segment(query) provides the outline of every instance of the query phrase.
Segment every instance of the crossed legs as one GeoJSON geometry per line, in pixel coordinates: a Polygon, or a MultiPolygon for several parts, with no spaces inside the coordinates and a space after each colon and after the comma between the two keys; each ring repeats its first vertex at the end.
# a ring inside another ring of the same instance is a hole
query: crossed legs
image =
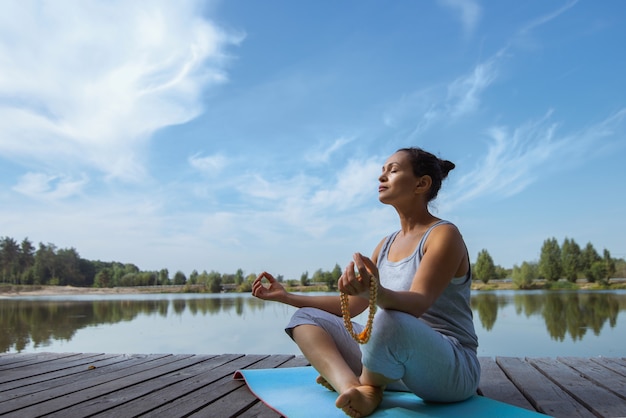
{"type": "Polygon", "coordinates": [[[391,381],[383,376],[365,369],[362,370],[361,376],[357,376],[341,354],[333,338],[323,329],[315,325],[304,324],[293,328],[293,337],[303,354],[320,374],[322,379],[333,388],[339,395],[336,401],[336,406],[352,417],[364,417],[371,414],[381,402],[384,386],[391,381]]]}

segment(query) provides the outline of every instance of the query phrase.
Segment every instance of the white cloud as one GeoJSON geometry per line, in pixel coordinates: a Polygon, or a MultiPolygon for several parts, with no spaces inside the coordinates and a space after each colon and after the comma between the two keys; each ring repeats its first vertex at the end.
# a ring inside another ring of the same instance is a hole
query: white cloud
{"type": "Polygon", "coordinates": [[[94,167],[110,177],[134,181],[144,175],[141,153],[150,135],[162,127],[187,122],[201,112],[201,93],[206,87],[226,80],[224,69],[227,60],[223,50],[228,44],[238,43],[242,38],[226,33],[198,15],[198,2],[191,0],[175,2],[161,1],[142,3],[119,1],[85,1],[81,2],[24,0],[4,4],[0,19],[3,35],[0,39],[0,121],[0,155],[29,165],[62,166],[94,167]]]}
{"type": "Polygon", "coordinates": [[[556,18],[565,12],[576,4],[579,0],[570,0],[569,2],[558,9],[545,15],[539,17],[533,20],[525,26],[520,30],[520,34],[524,34],[531,31],[536,28],[547,23],[556,18]]]}
{"type": "Polygon", "coordinates": [[[201,157],[198,153],[188,158],[189,164],[194,168],[204,173],[209,174],[218,174],[225,167],[229,164],[229,160],[221,154],[217,154],[210,156],[201,157]]]}
{"type": "Polygon", "coordinates": [[[626,109],[622,109],[599,123],[575,133],[558,135],[559,124],[551,121],[553,112],[549,112],[542,119],[526,123],[512,130],[502,126],[491,127],[487,133],[491,140],[484,158],[477,162],[475,169],[463,176],[445,196],[453,196],[451,206],[467,201],[490,196],[512,196],[524,190],[541,176],[545,177],[553,170],[565,170],[581,164],[590,158],[596,157],[616,146],[624,146],[622,141],[606,141],[607,138],[619,138],[624,126],[623,122],[626,118],[626,109]],[[551,163],[558,159],[558,164],[551,163]]]}
{"type": "Polygon", "coordinates": [[[49,200],[56,200],[66,198],[80,193],[89,180],[85,177],[76,180],[66,176],[56,176],[43,173],[28,172],[20,178],[18,182],[13,188],[16,192],[34,198],[49,200]]]}
{"type": "Polygon", "coordinates": [[[498,78],[500,61],[506,55],[503,49],[490,58],[474,66],[471,71],[458,77],[446,84],[432,86],[406,95],[399,99],[397,103],[386,111],[383,116],[383,120],[386,126],[394,128],[412,124],[414,126],[407,137],[414,138],[436,125],[442,123],[449,124],[480,109],[482,95],[498,78]]]}
{"type": "Polygon", "coordinates": [[[481,7],[475,0],[439,0],[439,3],[457,13],[459,18],[460,19],[465,33],[469,35],[473,32],[481,16],[481,7]]]}
{"type": "Polygon", "coordinates": [[[306,154],[306,160],[312,163],[327,163],[330,159],[333,154],[344,147],[346,145],[352,142],[355,139],[352,137],[346,137],[342,136],[338,138],[329,146],[322,145],[323,149],[317,151],[313,151],[306,154]]]}
{"type": "Polygon", "coordinates": [[[344,210],[348,208],[359,206],[366,198],[376,195],[378,183],[378,176],[380,172],[382,164],[380,159],[372,158],[364,161],[358,160],[350,160],[344,169],[338,172],[336,182],[327,188],[318,190],[306,204],[310,205],[322,211],[328,208],[332,208],[335,210],[344,210]]]}
{"type": "Polygon", "coordinates": [[[486,88],[490,86],[497,77],[497,60],[499,54],[493,58],[475,66],[472,72],[453,81],[448,87],[448,105],[450,109],[448,113],[453,117],[458,117],[476,111],[480,104],[480,96],[486,88]]]}

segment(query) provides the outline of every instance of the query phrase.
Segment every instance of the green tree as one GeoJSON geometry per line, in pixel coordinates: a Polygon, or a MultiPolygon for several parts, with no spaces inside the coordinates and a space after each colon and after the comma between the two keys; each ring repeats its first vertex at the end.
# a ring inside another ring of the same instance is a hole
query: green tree
{"type": "Polygon", "coordinates": [[[46,245],[39,242],[39,246],[35,254],[35,262],[34,266],[35,270],[35,284],[43,284],[43,285],[51,283],[52,279],[56,277],[56,265],[55,261],[56,255],[56,245],[49,243],[46,245]]]}
{"type": "Polygon", "coordinates": [[[35,252],[35,248],[31,242],[26,238],[21,242],[21,247],[19,253],[19,265],[20,275],[23,275],[30,270],[32,275],[31,269],[34,265],[35,260],[34,257],[35,252]]]}
{"type": "Polygon", "coordinates": [[[561,259],[563,275],[569,282],[576,282],[579,272],[581,272],[582,258],[580,246],[572,239],[565,238],[561,248],[561,259]]]}
{"type": "Polygon", "coordinates": [[[544,241],[542,248],[538,267],[540,276],[546,280],[551,281],[558,281],[561,277],[562,272],[561,255],[561,251],[558,243],[555,238],[551,238],[544,241]]]}
{"type": "Polygon", "coordinates": [[[185,275],[182,271],[177,271],[174,276],[173,280],[173,284],[176,285],[183,285],[186,283],[187,279],[185,275]]]}
{"type": "Polygon", "coordinates": [[[503,280],[504,279],[511,276],[512,272],[512,269],[507,269],[499,265],[496,265],[495,268],[497,279],[503,280]]]}
{"type": "Polygon", "coordinates": [[[608,284],[608,282],[610,278],[615,276],[616,270],[616,265],[615,261],[611,256],[610,252],[606,249],[604,249],[603,252],[603,260],[605,264],[606,270],[606,280],[608,284]]]}
{"type": "Polygon", "coordinates": [[[164,268],[159,271],[158,277],[158,281],[159,285],[169,285],[170,283],[169,273],[168,269],[164,268]]]}
{"type": "Polygon", "coordinates": [[[222,280],[221,275],[217,274],[209,274],[208,283],[208,287],[210,292],[213,293],[220,293],[222,289],[222,280]]]}
{"type": "Polygon", "coordinates": [[[598,253],[595,249],[591,242],[588,242],[582,252],[582,267],[583,273],[585,277],[590,282],[595,282],[598,278],[599,268],[598,266],[594,267],[593,266],[596,262],[600,262],[602,260],[598,253]]]}
{"type": "Polygon", "coordinates": [[[240,267],[236,272],[234,278],[234,283],[238,286],[242,284],[244,280],[244,272],[240,267]]]}
{"type": "Polygon", "coordinates": [[[626,278],[626,260],[622,258],[618,258],[620,259],[614,259],[615,263],[616,272],[613,276],[620,278],[626,278]]]}
{"type": "Polygon", "coordinates": [[[599,282],[603,284],[607,283],[606,277],[607,275],[607,271],[606,264],[602,261],[595,261],[588,270],[586,275],[589,282],[599,282]]]}
{"type": "Polygon", "coordinates": [[[478,254],[476,263],[473,270],[473,275],[475,279],[480,280],[484,283],[488,283],[490,280],[494,280],[498,278],[495,266],[492,258],[486,249],[482,249],[478,254]]]}
{"type": "Polygon", "coordinates": [[[94,284],[95,287],[104,288],[113,286],[112,281],[112,273],[110,269],[108,268],[104,268],[97,273],[95,277],[94,284]]]}
{"type": "Polygon", "coordinates": [[[13,238],[7,237],[3,237],[0,241],[0,270],[1,278],[3,282],[16,284],[18,280],[19,262],[20,248],[17,242],[13,238]]]}
{"type": "Polygon", "coordinates": [[[302,273],[300,280],[300,284],[303,286],[308,286],[310,281],[309,279],[308,272],[309,271],[302,273]]]}
{"type": "Polygon", "coordinates": [[[514,266],[512,274],[512,280],[515,286],[520,289],[526,289],[531,287],[534,280],[537,276],[537,264],[531,263],[524,261],[520,268],[516,265],[514,266]]]}
{"type": "Polygon", "coordinates": [[[77,251],[73,248],[61,249],[57,251],[55,258],[56,270],[55,268],[56,274],[59,279],[59,284],[63,285],[80,286],[84,286],[84,276],[80,269],[80,257],[77,251]]]}
{"type": "Polygon", "coordinates": [[[338,281],[342,274],[342,270],[339,264],[335,264],[335,265],[332,271],[327,275],[326,280],[328,291],[332,291],[336,289],[338,281]]]}

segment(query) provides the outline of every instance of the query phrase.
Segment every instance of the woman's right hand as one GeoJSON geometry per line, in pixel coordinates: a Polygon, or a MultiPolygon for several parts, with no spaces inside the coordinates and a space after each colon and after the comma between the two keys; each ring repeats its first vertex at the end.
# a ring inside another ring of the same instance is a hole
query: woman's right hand
{"type": "Polygon", "coordinates": [[[252,285],[252,294],[256,297],[265,300],[276,301],[280,301],[284,300],[287,293],[284,287],[269,273],[263,271],[255,280],[252,285]],[[269,285],[263,284],[263,279],[267,279],[269,285]]]}

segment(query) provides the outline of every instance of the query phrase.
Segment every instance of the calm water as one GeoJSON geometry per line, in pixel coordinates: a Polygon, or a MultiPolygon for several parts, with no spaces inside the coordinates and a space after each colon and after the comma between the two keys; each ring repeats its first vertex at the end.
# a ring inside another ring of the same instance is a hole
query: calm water
{"type": "MultiPolygon", "coordinates": [[[[295,309],[278,303],[266,302],[241,294],[199,295],[153,295],[34,297],[0,299],[0,352],[72,352],[210,354],[232,353],[255,354],[299,354],[298,349],[284,333],[283,327],[295,309]]],[[[480,343],[479,356],[626,356],[626,291],[583,292],[499,291],[495,292],[475,292],[472,299],[474,320],[480,343]]]]}

